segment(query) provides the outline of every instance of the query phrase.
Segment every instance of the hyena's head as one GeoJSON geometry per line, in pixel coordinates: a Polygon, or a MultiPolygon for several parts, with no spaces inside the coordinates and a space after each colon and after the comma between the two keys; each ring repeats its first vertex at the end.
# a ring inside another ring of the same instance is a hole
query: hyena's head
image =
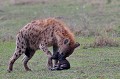
{"type": "Polygon", "coordinates": [[[74,49],[80,46],[81,45],[77,42],[74,43],[70,41],[70,40],[65,38],[63,41],[62,45],[60,46],[58,51],[61,55],[61,57],[65,58],[71,55],[74,51],[74,49]]]}

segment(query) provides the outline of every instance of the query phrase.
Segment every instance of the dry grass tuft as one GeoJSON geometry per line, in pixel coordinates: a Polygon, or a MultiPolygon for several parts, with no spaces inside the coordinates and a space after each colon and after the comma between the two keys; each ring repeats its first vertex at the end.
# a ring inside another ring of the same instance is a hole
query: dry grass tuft
{"type": "Polygon", "coordinates": [[[116,47],[120,46],[120,45],[119,41],[115,40],[116,39],[111,37],[105,36],[97,36],[93,42],[94,43],[86,44],[83,46],[83,49],[91,48],[92,46],[92,48],[105,47],[105,46],[112,47],[116,47]]]}
{"type": "Polygon", "coordinates": [[[98,36],[94,39],[96,40],[93,42],[94,43],[89,46],[92,47],[102,47],[106,46],[113,47],[118,47],[119,45],[119,43],[113,38],[105,36],[98,36]]]}
{"type": "Polygon", "coordinates": [[[31,4],[35,4],[40,3],[45,4],[46,2],[46,0],[10,0],[10,3],[16,5],[22,5],[31,4]]]}

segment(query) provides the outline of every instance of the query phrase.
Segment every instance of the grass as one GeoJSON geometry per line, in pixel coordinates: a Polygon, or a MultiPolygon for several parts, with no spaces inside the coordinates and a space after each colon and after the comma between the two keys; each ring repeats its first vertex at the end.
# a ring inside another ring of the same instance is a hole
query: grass
{"type": "Polygon", "coordinates": [[[0,52],[1,50],[0,57],[0,78],[3,79],[16,79],[16,77],[19,79],[19,78],[24,79],[61,79],[59,78],[66,79],[119,79],[120,77],[120,68],[119,70],[120,64],[120,59],[119,61],[120,56],[119,51],[120,53],[119,47],[112,47],[96,48],[92,48],[84,49],[82,48],[85,43],[90,39],[92,40],[94,38],[84,38],[84,37],[80,39],[78,37],[77,40],[78,42],[82,42],[81,47],[75,50],[75,52],[67,59],[70,61],[71,65],[71,69],[62,71],[49,71],[46,66],[46,62],[47,62],[46,56],[43,52],[39,51],[36,52],[35,56],[30,60],[29,64],[30,68],[34,71],[30,72],[26,72],[23,67],[22,60],[23,55],[18,59],[14,65],[14,71],[11,73],[7,73],[6,68],[7,70],[7,64],[9,59],[12,55],[14,51],[15,46],[15,42],[14,41],[6,42],[0,42],[0,52]]]}
{"type": "MultiPolygon", "coordinates": [[[[55,0],[45,0],[45,2],[41,0],[37,0],[41,2],[33,3],[19,4],[14,4],[10,1],[0,0],[0,79],[17,79],[15,78],[22,79],[119,79],[120,77],[120,46],[116,47],[111,47],[107,46],[94,48],[90,47],[84,48],[86,45],[90,45],[91,44],[95,41],[95,37],[93,36],[100,35],[104,35],[107,31],[107,36],[116,40],[120,43],[120,11],[119,13],[120,1],[118,0],[100,0],[102,1],[96,0],[59,0],[61,1],[55,0]],[[47,61],[46,57],[47,57],[43,52],[39,51],[36,52],[36,53],[30,61],[29,64],[30,68],[34,71],[30,72],[26,72],[24,69],[22,62],[22,56],[18,59],[14,65],[14,71],[11,73],[7,73],[7,71],[6,71],[9,58],[11,57],[14,51],[15,47],[15,37],[18,31],[26,24],[32,20],[37,19],[46,18],[49,17],[60,17],[74,32],[78,32],[79,33],[76,37],[76,41],[80,42],[81,46],[75,50],[75,52],[67,59],[69,60],[71,65],[71,69],[62,71],[49,71],[46,66],[47,61]]],[[[22,0],[20,0],[20,3],[21,3],[22,0]]]]}

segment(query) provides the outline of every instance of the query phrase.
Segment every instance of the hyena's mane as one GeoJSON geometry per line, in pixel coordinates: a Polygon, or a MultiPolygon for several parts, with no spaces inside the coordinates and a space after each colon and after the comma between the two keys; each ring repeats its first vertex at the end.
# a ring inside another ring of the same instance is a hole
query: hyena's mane
{"type": "Polygon", "coordinates": [[[70,40],[70,44],[71,48],[75,43],[75,40],[74,35],[70,30],[66,24],[60,20],[53,18],[47,18],[49,19],[45,19],[44,22],[44,27],[51,25],[54,25],[59,26],[56,32],[58,33],[58,35],[64,38],[66,38],[70,40]]]}
{"type": "Polygon", "coordinates": [[[56,31],[58,35],[64,38],[66,38],[70,40],[70,43],[71,47],[75,44],[75,40],[74,35],[70,30],[66,24],[60,20],[53,18],[47,18],[49,19],[40,20],[36,20],[31,23],[34,23],[39,26],[41,27],[39,28],[47,28],[48,27],[49,28],[51,26],[56,26],[56,31]]]}

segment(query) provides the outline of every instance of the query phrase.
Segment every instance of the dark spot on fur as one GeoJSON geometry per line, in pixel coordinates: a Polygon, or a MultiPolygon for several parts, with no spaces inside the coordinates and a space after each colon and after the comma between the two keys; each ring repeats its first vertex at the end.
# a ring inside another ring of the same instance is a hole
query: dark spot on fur
{"type": "Polygon", "coordinates": [[[22,38],[24,38],[22,31],[21,34],[22,38]]]}
{"type": "Polygon", "coordinates": [[[22,50],[24,47],[25,46],[22,46],[22,50]]]}
{"type": "Polygon", "coordinates": [[[34,35],[32,34],[34,33],[30,33],[30,36],[34,35]]]}
{"type": "Polygon", "coordinates": [[[51,34],[51,37],[53,37],[53,31],[51,34]]]}
{"type": "Polygon", "coordinates": [[[25,44],[23,42],[20,43],[25,44]]]}
{"type": "Polygon", "coordinates": [[[37,32],[38,32],[38,30],[34,30],[37,32]]]}
{"type": "Polygon", "coordinates": [[[20,42],[20,38],[18,36],[18,42],[20,42]]]}
{"type": "Polygon", "coordinates": [[[35,31],[35,28],[32,28],[33,31],[35,31]]]}
{"type": "Polygon", "coordinates": [[[44,43],[46,43],[46,40],[44,40],[44,43]]]}
{"type": "Polygon", "coordinates": [[[19,46],[16,47],[19,48],[19,46]]]}
{"type": "Polygon", "coordinates": [[[34,37],[36,36],[32,36],[32,39],[36,38],[34,37]]]}
{"type": "Polygon", "coordinates": [[[21,51],[22,50],[19,50],[19,54],[21,51]]]}
{"type": "Polygon", "coordinates": [[[31,29],[32,28],[27,29],[30,31],[31,29]]]}
{"type": "Polygon", "coordinates": [[[44,44],[41,44],[41,46],[44,46],[44,44]]]}
{"type": "Polygon", "coordinates": [[[15,52],[15,56],[17,57],[18,56],[15,52]]]}
{"type": "Polygon", "coordinates": [[[24,51],[21,52],[24,53],[24,51]]]}

